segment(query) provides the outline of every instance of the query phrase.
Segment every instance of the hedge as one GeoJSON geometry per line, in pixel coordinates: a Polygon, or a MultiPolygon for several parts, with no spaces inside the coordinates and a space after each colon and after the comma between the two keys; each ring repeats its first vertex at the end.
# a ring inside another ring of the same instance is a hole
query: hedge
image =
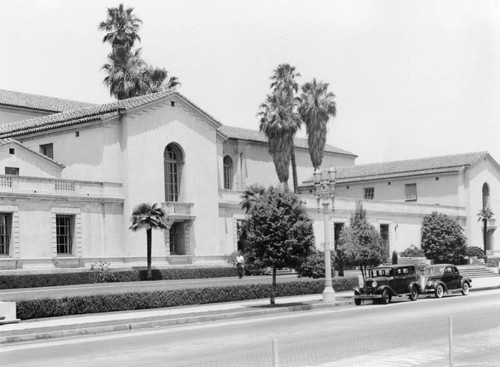
{"type": "MultiPolygon", "coordinates": [[[[50,298],[31,300],[21,300],[16,302],[17,312],[17,317],[23,320],[39,318],[83,314],[159,308],[225,302],[231,302],[243,300],[269,298],[272,285],[268,284],[252,284],[250,285],[215,287],[147,292],[127,292],[119,294],[113,294],[56,298],[50,298]]],[[[294,282],[278,283],[276,293],[278,297],[321,293],[324,289],[324,280],[311,280],[294,282]]],[[[350,290],[358,285],[358,277],[333,278],[333,286],[336,292],[350,290]]]]}
{"type": "MultiPolygon", "coordinates": [[[[58,286],[97,283],[96,278],[97,272],[85,271],[85,272],[28,274],[12,275],[0,275],[0,289],[6,289],[29,288],[58,286]]],[[[238,275],[235,267],[207,267],[205,268],[188,268],[166,269],[152,269],[153,280],[188,279],[214,278],[225,277],[233,277],[238,275]]],[[[106,274],[107,282],[129,282],[146,280],[147,270],[128,270],[126,271],[111,271],[106,274]]]]}

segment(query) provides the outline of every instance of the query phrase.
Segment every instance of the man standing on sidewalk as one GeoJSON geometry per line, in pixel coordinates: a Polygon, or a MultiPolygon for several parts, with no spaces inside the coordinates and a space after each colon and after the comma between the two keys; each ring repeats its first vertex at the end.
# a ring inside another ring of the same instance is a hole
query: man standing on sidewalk
{"type": "Polygon", "coordinates": [[[236,263],[237,267],[238,275],[240,279],[243,277],[244,267],[244,258],[241,252],[238,252],[238,254],[236,258],[236,263]]]}

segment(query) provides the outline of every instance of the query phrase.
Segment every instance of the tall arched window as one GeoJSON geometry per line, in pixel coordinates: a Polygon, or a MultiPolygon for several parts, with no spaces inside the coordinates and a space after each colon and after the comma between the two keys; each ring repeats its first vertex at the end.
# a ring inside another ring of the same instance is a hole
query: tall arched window
{"type": "Polygon", "coordinates": [[[487,183],[484,183],[482,189],[482,203],[483,209],[489,208],[490,203],[489,202],[489,197],[490,193],[489,186],[487,183]]]}
{"type": "Polygon", "coordinates": [[[232,179],[233,173],[232,175],[233,168],[233,164],[232,160],[229,156],[225,156],[223,160],[224,172],[224,189],[231,189],[232,187],[232,179]]]}
{"type": "Polygon", "coordinates": [[[165,201],[171,201],[176,202],[179,200],[180,190],[180,186],[181,170],[183,161],[183,157],[182,152],[179,146],[175,144],[169,144],[164,151],[164,161],[165,195],[165,201]]]}

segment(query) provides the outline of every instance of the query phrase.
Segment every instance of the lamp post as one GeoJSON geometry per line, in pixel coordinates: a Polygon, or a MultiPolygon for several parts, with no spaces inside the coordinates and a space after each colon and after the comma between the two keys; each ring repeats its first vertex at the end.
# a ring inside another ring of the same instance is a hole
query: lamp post
{"type": "Polygon", "coordinates": [[[314,173],[314,179],[318,211],[320,210],[320,202],[323,207],[324,235],[325,274],[325,288],[323,292],[323,301],[327,303],[335,303],[335,292],[332,286],[331,267],[329,232],[329,208],[330,201],[332,206],[332,213],[334,210],[336,171],[333,167],[326,171],[321,171],[317,168],[314,173]]]}

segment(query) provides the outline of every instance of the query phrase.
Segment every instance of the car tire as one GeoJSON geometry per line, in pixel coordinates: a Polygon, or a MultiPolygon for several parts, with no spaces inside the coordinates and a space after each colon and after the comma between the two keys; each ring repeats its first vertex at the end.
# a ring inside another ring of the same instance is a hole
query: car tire
{"type": "Polygon", "coordinates": [[[411,290],[410,299],[411,301],[415,301],[417,300],[419,295],[419,291],[417,287],[417,286],[414,285],[411,290]]]}
{"type": "Polygon", "coordinates": [[[462,295],[467,295],[469,293],[470,287],[468,283],[466,282],[464,282],[462,286],[462,287],[461,291],[462,295]]]}
{"type": "Polygon", "coordinates": [[[435,294],[436,298],[442,298],[444,294],[444,289],[442,285],[437,285],[436,289],[435,290],[435,294]]]}
{"type": "Polygon", "coordinates": [[[391,297],[388,290],[387,289],[383,289],[385,290],[382,293],[382,298],[380,300],[381,303],[384,304],[389,304],[391,300],[391,297]]]}
{"type": "MultiPolygon", "coordinates": [[[[361,304],[361,299],[354,299],[354,302],[356,306],[360,306],[361,304]]],[[[360,294],[356,291],[355,293],[354,291],[354,295],[356,296],[360,294]]]]}

